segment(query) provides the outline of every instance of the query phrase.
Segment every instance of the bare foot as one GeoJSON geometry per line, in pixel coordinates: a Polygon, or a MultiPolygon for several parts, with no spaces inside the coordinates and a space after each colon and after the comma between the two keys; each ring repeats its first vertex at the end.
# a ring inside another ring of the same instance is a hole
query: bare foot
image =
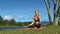
{"type": "Polygon", "coordinates": [[[29,30],[29,28],[25,28],[25,30],[29,30]]]}

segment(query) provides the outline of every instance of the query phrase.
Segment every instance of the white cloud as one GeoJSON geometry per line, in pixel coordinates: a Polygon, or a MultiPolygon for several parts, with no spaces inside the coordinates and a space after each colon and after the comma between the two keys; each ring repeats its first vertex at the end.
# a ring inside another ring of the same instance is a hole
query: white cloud
{"type": "Polygon", "coordinates": [[[23,18],[25,16],[21,15],[16,14],[12,15],[17,17],[15,18],[23,18]]]}
{"type": "Polygon", "coordinates": [[[18,18],[23,18],[23,16],[18,16],[18,18]]]}
{"type": "Polygon", "coordinates": [[[11,19],[15,17],[7,15],[3,18],[6,19],[11,19]]]}
{"type": "Polygon", "coordinates": [[[24,17],[23,15],[5,15],[4,18],[4,20],[9,20],[13,18],[14,19],[16,19],[14,20],[20,19],[24,17]]]}

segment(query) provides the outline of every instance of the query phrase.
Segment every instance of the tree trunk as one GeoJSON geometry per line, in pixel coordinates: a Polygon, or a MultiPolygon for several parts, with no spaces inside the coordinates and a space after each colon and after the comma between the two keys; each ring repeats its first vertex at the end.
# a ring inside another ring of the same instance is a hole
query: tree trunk
{"type": "Polygon", "coordinates": [[[53,21],[55,24],[55,18],[56,14],[55,16],[56,10],[56,4],[54,4],[54,9],[53,13],[54,17],[53,16],[53,21]]]}
{"type": "Polygon", "coordinates": [[[50,9],[50,4],[49,0],[48,1],[44,0],[44,2],[46,6],[48,14],[49,23],[52,24],[51,21],[50,9]]]}
{"type": "Polygon", "coordinates": [[[48,13],[49,23],[52,24],[51,21],[50,10],[51,9],[47,9],[48,11],[48,13]]]}
{"type": "Polygon", "coordinates": [[[55,25],[58,25],[58,17],[56,15],[55,21],[55,25]]]}
{"type": "Polygon", "coordinates": [[[58,9],[55,15],[55,25],[58,25],[58,15],[60,12],[60,3],[59,1],[58,9]]]}
{"type": "Polygon", "coordinates": [[[56,12],[55,17],[55,21],[54,19],[55,25],[58,25],[58,14],[56,12]]]}
{"type": "Polygon", "coordinates": [[[60,9],[60,0],[56,1],[56,2],[55,4],[54,0],[52,0],[54,4],[54,12],[53,10],[54,16],[54,24],[57,25],[58,25],[58,16],[60,9]],[[56,12],[56,7],[58,1],[58,10],[56,12]]]}

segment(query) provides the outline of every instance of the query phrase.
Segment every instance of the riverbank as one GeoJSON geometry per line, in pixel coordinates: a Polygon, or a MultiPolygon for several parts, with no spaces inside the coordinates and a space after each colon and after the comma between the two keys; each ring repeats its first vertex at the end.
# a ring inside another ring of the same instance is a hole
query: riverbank
{"type": "Polygon", "coordinates": [[[56,26],[52,25],[50,26],[46,26],[46,28],[42,30],[26,30],[22,29],[14,30],[4,30],[0,31],[0,34],[60,34],[60,26],[56,26]]]}

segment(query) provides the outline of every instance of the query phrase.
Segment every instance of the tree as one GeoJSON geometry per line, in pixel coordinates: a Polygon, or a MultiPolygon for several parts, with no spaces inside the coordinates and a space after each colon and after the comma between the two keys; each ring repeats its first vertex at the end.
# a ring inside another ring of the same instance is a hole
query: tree
{"type": "Polygon", "coordinates": [[[2,25],[3,21],[3,19],[0,15],[0,25],[2,25]]]}
{"type": "Polygon", "coordinates": [[[16,22],[15,19],[11,19],[9,22],[10,25],[13,26],[17,23],[16,22]]]}
{"type": "Polygon", "coordinates": [[[54,21],[55,25],[58,25],[58,17],[59,11],[60,7],[59,9],[60,5],[59,7],[60,1],[59,3],[60,0],[52,0],[54,4],[54,10],[53,8],[54,12],[53,10],[54,16],[54,21]],[[58,5],[58,9],[56,10],[57,5],[58,5]]]}
{"type": "Polygon", "coordinates": [[[4,20],[3,23],[4,26],[8,26],[9,24],[8,25],[9,21],[8,20],[4,20]]]}
{"type": "Polygon", "coordinates": [[[27,26],[27,25],[32,23],[32,21],[30,21],[22,23],[26,26],[27,26]]]}
{"type": "Polygon", "coordinates": [[[24,25],[21,21],[20,23],[19,21],[18,26],[23,26],[24,25]]]}
{"type": "Polygon", "coordinates": [[[4,20],[3,19],[0,15],[0,20],[4,20]]]}
{"type": "Polygon", "coordinates": [[[60,0],[59,0],[58,7],[59,5],[58,12],[60,15],[60,0]]]}
{"type": "Polygon", "coordinates": [[[53,12],[54,18],[53,16],[53,21],[55,24],[56,15],[56,11],[57,1],[52,0],[52,1],[54,5],[53,12]]]}
{"type": "MultiPolygon", "coordinates": [[[[53,6],[53,15],[54,15],[53,21],[54,21],[55,25],[58,25],[58,15],[60,13],[60,0],[44,0],[44,2],[48,11],[48,16],[51,17],[51,16],[49,16],[50,15],[50,5],[52,5],[53,6]],[[54,5],[52,5],[51,1],[53,2],[54,5]],[[55,9],[58,8],[58,9],[55,9]],[[58,6],[58,7],[57,6],[58,6]]],[[[51,21],[51,18],[49,18],[49,23],[51,21]]]]}
{"type": "Polygon", "coordinates": [[[48,0],[44,0],[44,2],[46,6],[48,14],[49,22],[51,24],[52,24],[51,21],[50,9],[50,1],[48,0]]]}

